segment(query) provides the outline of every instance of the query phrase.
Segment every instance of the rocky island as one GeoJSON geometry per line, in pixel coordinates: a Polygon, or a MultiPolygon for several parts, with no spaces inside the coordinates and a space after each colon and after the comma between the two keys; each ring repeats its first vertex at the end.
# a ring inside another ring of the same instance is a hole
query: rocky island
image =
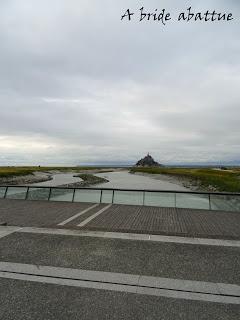
{"type": "Polygon", "coordinates": [[[154,160],[152,156],[148,153],[147,156],[146,156],[140,160],[136,163],[135,167],[161,167],[164,165],[160,164],[154,160]]]}

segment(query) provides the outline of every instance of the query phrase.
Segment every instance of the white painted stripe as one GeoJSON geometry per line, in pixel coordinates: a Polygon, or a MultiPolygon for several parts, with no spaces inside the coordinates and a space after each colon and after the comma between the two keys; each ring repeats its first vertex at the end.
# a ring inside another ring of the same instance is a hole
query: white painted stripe
{"type": "Polygon", "coordinates": [[[0,232],[0,238],[4,238],[4,237],[9,235],[14,232],[0,232]]]}
{"type": "Polygon", "coordinates": [[[111,204],[109,205],[108,205],[91,216],[79,224],[77,225],[80,227],[82,227],[89,223],[91,221],[99,215],[101,214],[112,206],[112,204],[111,204]]]}
{"type": "Polygon", "coordinates": [[[59,226],[63,226],[75,219],[86,213],[91,210],[100,205],[98,204],[96,204],[80,212],[69,218],[58,224],[59,226]]]}
{"type": "Polygon", "coordinates": [[[187,244],[202,245],[213,246],[232,247],[236,247],[240,248],[240,240],[225,240],[213,239],[193,238],[187,237],[165,236],[158,235],[138,234],[129,233],[109,232],[94,231],[74,230],[52,229],[46,228],[22,227],[18,232],[27,233],[49,234],[54,235],[76,236],[95,237],[103,238],[122,239],[126,240],[147,241],[155,242],[176,243],[187,244]]]}
{"type": "Polygon", "coordinates": [[[70,286],[126,292],[148,295],[161,296],[172,298],[215,302],[231,304],[240,304],[240,287],[236,285],[224,284],[220,284],[205,282],[182,280],[164,278],[148,277],[136,275],[114,273],[63,268],[30,265],[4,262],[0,262],[0,277],[4,278],[47,283],[70,286]]]}
{"type": "Polygon", "coordinates": [[[7,227],[0,227],[0,238],[2,238],[11,234],[15,232],[20,230],[22,228],[16,227],[9,227],[5,226],[7,227]]]}
{"type": "Polygon", "coordinates": [[[16,226],[0,226],[0,233],[1,231],[6,232],[14,232],[19,230],[23,228],[22,227],[16,226]]]}

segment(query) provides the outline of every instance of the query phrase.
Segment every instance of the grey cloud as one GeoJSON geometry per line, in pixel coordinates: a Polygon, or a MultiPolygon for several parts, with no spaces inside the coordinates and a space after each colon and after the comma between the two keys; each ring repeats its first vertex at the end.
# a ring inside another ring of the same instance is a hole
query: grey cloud
{"type": "MultiPolygon", "coordinates": [[[[152,23],[127,23],[120,20],[121,14],[128,8],[137,10],[140,6],[138,1],[115,1],[57,0],[36,2],[28,0],[21,1],[11,0],[1,2],[0,21],[0,146],[5,159],[0,161],[32,162],[40,160],[44,162],[59,163],[70,163],[94,161],[133,161],[147,151],[152,152],[161,161],[206,161],[214,159],[239,160],[239,131],[238,120],[240,115],[239,102],[240,66],[239,59],[240,47],[238,31],[240,22],[236,20],[230,23],[210,24],[181,24],[171,21],[166,27],[152,23]],[[20,141],[29,141],[23,147],[20,141]]],[[[240,7],[236,1],[202,1],[200,7],[198,1],[192,1],[192,6],[197,9],[201,8],[233,11],[234,15],[240,18],[240,7]]],[[[152,1],[145,4],[146,9],[165,8],[176,13],[190,5],[188,1],[152,1]]]]}

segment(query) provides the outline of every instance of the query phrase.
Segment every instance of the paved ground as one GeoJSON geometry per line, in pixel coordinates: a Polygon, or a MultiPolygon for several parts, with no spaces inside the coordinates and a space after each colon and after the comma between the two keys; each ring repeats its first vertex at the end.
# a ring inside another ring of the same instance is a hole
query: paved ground
{"type": "Polygon", "coordinates": [[[87,208],[93,204],[83,203],[52,202],[42,201],[35,201],[13,200],[9,200],[5,199],[0,201],[0,221],[6,221],[8,225],[27,226],[47,226],[56,225],[60,222],[87,208]]]}
{"type": "Polygon", "coordinates": [[[140,295],[126,293],[122,292],[102,291],[98,290],[67,287],[13,280],[1,279],[0,286],[5,289],[0,291],[0,319],[9,320],[31,320],[35,319],[42,320],[72,320],[87,319],[112,320],[117,319],[128,320],[165,320],[169,319],[174,320],[203,320],[207,319],[214,320],[239,320],[239,306],[235,305],[217,304],[199,301],[192,301],[140,295]]]}
{"type": "Polygon", "coordinates": [[[86,225],[86,229],[111,231],[134,232],[140,232],[154,234],[179,235],[186,236],[220,238],[231,238],[240,239],[240,214],[238,213],[216,211],[170,208],[148,207],[119,205],[115,205],[103,213],[86,225]]]}
{"type": "Polygon", "coordinates": [[[9,320],[31,320],[35,319],[42,320],[72,320],[87,319],[112,320],[117,319],[128,320],[165,320],[169,319],[174,320],[203,320],[207,319],[214,320],[239,320],[239,306],[235,305],[217,304],[199,301],[192,301],[140,295],[126,293],[122,292],[102,291],[98,290],[59,286],[21,281],[1,279],[0,286],[5,289],[0,291],[0,319],[9,320]]]}
{"type": "Polygon", "coordinates": [[[136,319],[160,319],[169,320],[182,319],[186,320],[199,319],[211,319],[235,320],[239,319],[240,305],[240,279],[239,275],[240,255],[240,241],[226,242],[228,246],[219,246],[217,241],[209,240],[201,245],[179,243],[177,238],[173,238],[173,243],[166,243],[163,236],[155,236],[156,241],[148,240],[130,240],[114,238],[114,234],[107,235],[95,233],[95,236],[88,236],[82,231],[74,231],[71,236],[68,230],[60,230],[61,235],[54,234],[54,229],[14,228],[0,227],[0,319],[136,319]]]}
{"type": "Polygon", "coordinates": [[[218,247],[186,244],[172,243],[163,243],[135,241],[90,237],[73,237],[47,234],[19,233],[15,233],[1,239],[0,244],[1,260],[5,261],[39,265],[96,270],[121,273],[134,274],[191,280],[220,282],[236,284],[240,284],[239,269],[240,263],[239,248],[216,246],[218,247]]]}
{"type": "Polygon", "coordinates": [[[239,214],[234,213],[148,207],[112,205],[96,205],[88,203],[64,203],[9,200],[0,200],[0,221],[5,221],[14,227],[0,227],[0,320],[57,319],[79,319],[83,320],[94,319],[187,320],[238,320],[240,312],[240,247],[239,214]]]}
{"type": "Polygon", "coordinates": [[[150,207],[123,205],[113,205],[108,208],[109,205],[100,204],[91,209],[94,204],[86,203],[78,203],[35,201],[9,200],[0,200],[0,221],[6,222],[10,225],[44,227],[64,227],[70,229],[77,229],[81,228],[89,230],[98,230],[122,232],[141,233],[175,235],[195,237],[234,239],[240,239],[240,213],[216,211],[169,208],[150,207]]]}

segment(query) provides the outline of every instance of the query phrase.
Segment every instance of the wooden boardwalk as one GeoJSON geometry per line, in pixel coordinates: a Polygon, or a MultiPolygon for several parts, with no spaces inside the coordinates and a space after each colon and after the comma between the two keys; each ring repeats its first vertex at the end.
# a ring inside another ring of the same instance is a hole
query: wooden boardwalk
{"type": "Polygon", "coordinates": [[[240,213],[230,212],[186,209],[122,205],[111,205],[105,204],[95,205],[92,203],[77,203],[15,200],[0,200],[0,221],[12,226],[58,228],[77,229],[122,232],[169,235],[223,239],[240,239],[240,213]]]}

